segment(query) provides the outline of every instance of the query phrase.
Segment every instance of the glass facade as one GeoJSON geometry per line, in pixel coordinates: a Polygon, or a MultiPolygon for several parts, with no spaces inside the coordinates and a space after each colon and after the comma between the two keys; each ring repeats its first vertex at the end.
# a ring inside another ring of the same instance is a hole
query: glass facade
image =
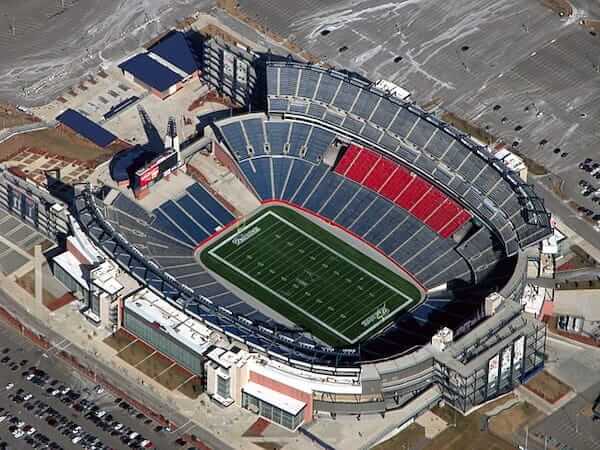
{"type": "Polygon", "coordinates": [[[77,297],[87,299],[88,294],[88,290],[82,286],[67,272],[58,264],[54,263],[53,268],[54,276],[68,289],[77,297]]]}
{"type": "Polygon", "coordinates": [[[217,374],[217,394],[224,399],[226,399],[231,398],[230,391],[230,379],[221,375],[217,374]]]}
{"type": "Polygon", "coordinates": [[[295,415],[295,416],[258,398],[243,391],[242,394],[242,407],[256,413],[265,418],[288,429],[294,430],[300,426],[303,422],[304,414],[304,408],[295,415]]]}
{"type": "Polygon", "coordinates": [[[164,332],[125,307],[123,325],[126,329],[131,331],[136,336],[150,344],[160,352],[171,358],[195,374],[203,377],[203,369],[202,356],[194,352],[185,346],[169,336],[164,332]]]}

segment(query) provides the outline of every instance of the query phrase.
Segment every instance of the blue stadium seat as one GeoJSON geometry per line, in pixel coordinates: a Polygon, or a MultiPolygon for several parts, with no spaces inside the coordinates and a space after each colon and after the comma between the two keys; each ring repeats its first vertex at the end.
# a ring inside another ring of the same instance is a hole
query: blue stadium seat
{"type": "Polygon", "coordinates": [[[188,236],[196,243],[198,243],[207,238],[210,235],[184,213],[173,201],[169,200],[161,205],[159,209],[163,211],[169,218],[181,228],[184,233],[188,236]]]}
{"type": "Polygon", "coordinates": [[[252,119],[247,119],[242,122],[244,130],[245,130],[249,145],[252,147],[254,156],[259,156],[265,154],[265,141],[263,125],[263,120],[254,118],[252,119]]]}
{"type": "Polygon", "coordinates": [[[325,176],[312,194],[304,204],[304,207],[310,210],[318,213],[327,202],[343,179],[343,178],[332,173],[330,173],[325,176]]]}
{"type": "Polygon", "coordinates": [[[237,156],[238,160],[242,160],[248,158],[248,150],[247,152],[248,143],[244,135],[240,122],[234,122],[227,124],[220,127],[221,131],[230,150],[237,156]]]}
{"type": "Polygon", "coordinates": [[[334,140],[335,134],[317,127],[313,127],[312,131],[307,144],[307,150],[305,156],[306,159],[314,162],[321,162],[324,153],[334,140]]]}
{"type": "Polygon", "coordinates": [[[282,198],[284,189],[287,181],[290,168],[294,159],[286,157],[272,157],[273,172],[274,192],[273,198],[282,198]]]}
{"type": "Polygon", "coordinates": [[[279,95],[291,96],[295,96],[298,82],[299,69],[292,67],[283,67],[279,69],[279,95]]]}
{"type": "Polygon", "coordinates": [[[381,217],[381,220],[365,235],[365,239],[376,245],[390,234],[398,224],[406,218],[408,214],[406,211],[400,208],[395,207],[390,209],[386,215],[381,217]]]}
{"type": "Polygon", "coordinates": [[[212,216],[207,213],[205,209],[200,206],[190,195],[186,195],[175,202],[187,213],[187,214],[205,230],[212,235],[220,225],[212,216]]]}
{"type": "Polygon", "coordinates": [[[292,124],[292,128],[289,141],[289,154],[292,156],[299,156],[303,146],[305,145],[311,128],[310,126],[302,123],[295,122],[292,124]]]}
{"type": "Polygon", "coordinates": [[[253,185],[258,195],[261,200],[269,200],[273,198],[271,184],[271,175],[270,158],[266,157],[262,157],[260,158],[254,158],[251,160],[243,161],[240,165],[249,182],[253,185]]]}
{"type": "Polygon", "coordinates": [[[265,123],[266,131],[267,135],[267,139],[270,145],[271,154],[275,155],[279,155],[284,153],[284,147],[288,140],[288,135],[290,128],[290,122],[277,122],[269,121],[265,123]]]}
{"type": "Polygon", "coordinates": [[[363,212],[376,197],[378,195],[367,189],[360,188],[357,193],[341,212],[336,219],[337,223],[347,228],[351,225],[354,220],[363,212]]]}
{"type": "Polygon", "coordinates": [[[316,93],[314,98],[317,100],[327,104],[331,102],[336,93],[341,80],[326,73],[323,73],[316,93]]]}
{"type": "Polygon", "coordinates": [[[327,169],[324,165],[313,166],[313,167],[310,173],[304,181],[300,188],[292,200],[292,202],[298,205],[302,205],[306,200],[325,173],[327,169]]]}
{"type": "Polygon", "coordinates": [[[340,88],[338,92],[333,101],[333,105],[344,111],[349,111],[353,104],[356,98],[360,91],[360,88],[348,82],[344,82],[340,88]]]}
{"type": "Polygon", "coordinates": [[[349,229],[360,236],[364,236],[369,230],[387,211],[393,207],[390,202],[378,196],[375,201],[370,205],[355,223],[349,229]]]}
{"type": "Polygon", "coordinates": [[[320,72],[315,71],[308,69],[306,69],[301,71],[301,77],[297,95],[300,97],[313,98],[317,85],[320,76],[320,72]]]}
{"type": "Polygon", "coordinates": [[[187,190],[190,195],[208,211],[224,226],[231,222],[235,217],[216,199],[200,185],[196,183],[190,186],[187,190]]]}
{"type": "Polygon", "coordinates": [[[313,166],[313,165],[303,160],[297,159],[294,158],[285,187],[284,191],[279,195],[282,200],[290,201],[306,177],[313,166]]]}
{"type": "Polygon", "coordinates": [[[344,179],[342,183],[322,210],[320,214],[332,221],[337,215],[347,204],[355,193],[360,189],[358,185],[346,179],[344,179]]]}
{"type": "Polygon", "coordinates": [[[196,242],[184,233],[172,223],[162,211],[157,209],[153,211],[155,218],[151,225],[151,226],[157,228],[170,236],[175,239],[181,242],[194,245],[196,242]]]}

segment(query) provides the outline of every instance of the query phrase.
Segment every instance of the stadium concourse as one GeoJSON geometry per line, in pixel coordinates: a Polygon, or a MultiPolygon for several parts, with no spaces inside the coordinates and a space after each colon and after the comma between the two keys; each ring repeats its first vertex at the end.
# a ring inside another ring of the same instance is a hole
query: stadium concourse
{"type": "MultiPolygon", "coordinates": [[[[252,113],[235,114],[204,129],[212,157],[238,179],[263,204],[252,214],[244,217],[221,200],[219,193],[185,175],[183,158],[168,174],[183,184],[181,190],[159,194],[169,183],[159,173],[142,202],[118,187],[78,185],[74,208],[84,231],[99,248],[160,299],[124,299],[122,324],[132,333],[154,345],[205,380],[207,393],[222,404],[234,403],[274,420],[271,405],[285,411],[289,429],[322,413],[341,414],[380,413],[410,405],[418,412],[443,398],[462,412],[512,389],[543,367],[544,325],[521,313],[520,303],[526,280],[526,251],[551,233],[550,217],[534,190],[490,151],[433,116],[351,74],[292,61],[270,61],[213,41],[210,47],[228,55],[209,64],[239,64],[256,74],[256,84],[242,92],[252,100],[252,113]],[[195,323],[195,332],[183,339],[174,323],[181,320],[195,323]],[[150,199],[163,199],[149,207],[150,199]]],[[[231,76],[232,71],[212,67],[213,71],[231,76]]]]}

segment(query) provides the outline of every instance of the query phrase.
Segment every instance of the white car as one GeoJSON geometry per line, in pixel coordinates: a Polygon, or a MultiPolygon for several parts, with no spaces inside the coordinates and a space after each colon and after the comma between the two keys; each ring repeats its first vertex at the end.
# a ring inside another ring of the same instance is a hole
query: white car
{"type": "Polygon", "coordinates": [[[51,394],[53,396],[55,396],[59,394],[61,392],[57,389],[56,389],[52,391],[51,394]]]}
{"type": "Polygon", "coordinates": [[[100,418],[104,417],[107,413],[106,411],[100,410],[102,411],[98,411],[96,414],[97,417],[100,418]]]}
{"type": "Polygon", "coordinates": [[[68,393],[72,390],[68,387],[64,388],[61,392],[62,395],[63,393],[63,395],[68,393]]]}
{"type": "Polygon", "coordinates": [[[104,387],[103,389],[100,385],[98,388],[97,387],[95,392],[98,394],[101,394],[105,392],[104,389],[104,387]]]}
{"type": "Polygon", "coordinates": [[[30,436],[34,434],[36,431],[37,430],[33,427],[32,427],[25,433],[30,436]]]}
{"type": "Polygon", "coordinates": [[[17,439],[19,439],[25,435],[26,434],[22,431],[20,430],[16,430],[13,432],[13,436],[17,439]]]}
{"type": "Polygon", "coordinates": [[[140,434],[136,432],[132,432],[129,436],[129,439],[133,440],[134,439],[138,437],[139,435],[140,434]]]}
{"type": "Polygon", "coordinates": [[[14,383],[10,383],[6,385],[5,389],[8,390],[12,389],[14,387],[14,383]]]}
{"type": "Polygon", "coordinates": [[[114,430],[116,430],[116,431],[120,430],[125,426],[122,423],[118,423],[118,424],[114,426],[114,430]]]}
{"type": "Polygon", "coordinates": [[[26,376],[26,380],[31,381],[35,376],[36,375],[32,373],[26,376]]]}
{"type": "Polygon", "coordinates": [[[26,424],[24,421],[19,421],[16,425],[17,428],[19,429],[23,428],[26,424]]]}
{"type": "Polygon", "coordinates": [[[30,393],[29,393],[23,397],[25,402],[26,401],[27,401],[31,399],[32,397],[33,399],[33,395],[30,393]]]}
{"type": "Polygon", "coordinates": [[[82,437],[81,436],[77,436],[73,438],[72,441],[73,444],[76,444],[82,440],[82,437]]]}
{"type": "Polygon", "coordinates": [[[0,415],[0,423],[4,422],[7,418],[7,416],[6,415],[2,415],[1,417],[0,415]]]}

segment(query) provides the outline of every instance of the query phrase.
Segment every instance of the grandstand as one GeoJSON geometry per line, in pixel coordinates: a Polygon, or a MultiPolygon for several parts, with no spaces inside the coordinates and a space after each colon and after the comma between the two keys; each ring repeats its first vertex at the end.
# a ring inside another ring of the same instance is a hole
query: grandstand
{"type": "Polygon", "coordinates": [[[250,216],[240,220],[198,182],[149,211],[124,194],[105,204],[93,188],[81,187],[76,203],[80,221],[94,241],[131,274],[180,309],[223,336],[292,370],[335,376],[353,374],[362,391],[351,402],[336,399],[335,393],[314,390],[316,411],[379,412],[399,407],[434,383],[440,385],[444,397],[463,412],[511,388],[544,364],[539,356],[545,337],[539,325],[521,315],[518,303],[525,285],[524,251],[551,233],[549,216],[533,189],[481,146],[437,118],[378,89],[358,76],[291,61],[252,62],[266,77],[266,111],[231,116],[212,125],[213,154],[264,204],[250,216]],[[490,359],[522,350],[523,362],[510,367],[510,377],[491,379],[490,359]],[[451,329],[456,342],[445,353],[431,346],[432,338],[444,327],[451,329]],[[490,294],[504,299],[498,313],[491,307],[490,294]]]}

